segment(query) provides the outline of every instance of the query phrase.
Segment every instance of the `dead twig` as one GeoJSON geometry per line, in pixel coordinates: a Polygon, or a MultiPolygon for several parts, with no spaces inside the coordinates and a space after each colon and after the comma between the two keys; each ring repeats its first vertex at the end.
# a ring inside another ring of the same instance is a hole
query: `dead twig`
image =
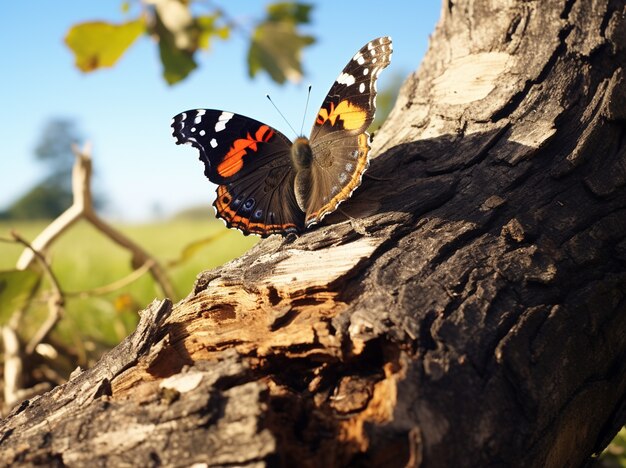
{"type": "Polygon", "coordinates": [[[50,282],[51,288],[51,292],[47,300],[49,313],[47,318],[30,340],[25,349],[26,355],[31,355],[34,351],[37,345],[43,341],[54,327],[63,315],[65,300],[64,294],[56,277],[42,253],[34,249],[31,244],[19,235],[15,230],[10,233],[14,239],[31,251],[39,263],[44,273],[50,282]]]}
{"type": "Polygon", "coordinates": [[[156,259],[129,238],[98,217],[94,209],[91,191],[91,178],[92,170],[90,145],[86,144],[82,149],[72,146],[76,159],[72,172],[72,183],[73,203],[69,208],[53,221],[30,243],[15,232],[11,233],[13,239],[0,238],[1,242],[18,242],[25,247],[16,264],[17,270],[27,270],[35,260],[40,264],[51,285],[51,293],[47,299],[49,314],[23,350],[17,332],[24,310],[15,310],[8,324],[1,328],[4,346],[4,397],[6,407],[11,407],[34,389],[22,389],[22,384],[24,367],[23,358],[33,354],[38,345],[45,339],[63,315],[66,295],[62,290],[44,255],[53,242],[79,220],[84,219],[106,236],[122,247],[131,252],[134,265],[142,265],[127,277],[106,286],[84,293],[78,293],[82,297],[89,294],[103,294],[124,286],[149,271],[164,295],[172,298],[176,298],[176,293],[167,275],[156,259]]]}

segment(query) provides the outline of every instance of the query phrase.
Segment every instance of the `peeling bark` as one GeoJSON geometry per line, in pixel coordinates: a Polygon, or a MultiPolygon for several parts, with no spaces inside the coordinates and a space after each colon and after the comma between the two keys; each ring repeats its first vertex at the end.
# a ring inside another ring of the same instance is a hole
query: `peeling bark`
{"type": "Polygon", "coordinates": [[[41,397],[23,403],[0,423],[0,458],[8,463],[188,466],[196,462],[212,465],[387,466],[578,466],[606,445],[626,419],[626,81],[626,7],[624,1],[579,0],[530,2],[444,1],[441,18],[421,68],[405,82],[394,111],[375,139],[370,175],[342,211],[329,216],[325,224],[298,238],[269,237],[236,261],[199,276],[194,289],[181,303],[156,302],[143,312],[138,330],[92,368],[41,397]]]}

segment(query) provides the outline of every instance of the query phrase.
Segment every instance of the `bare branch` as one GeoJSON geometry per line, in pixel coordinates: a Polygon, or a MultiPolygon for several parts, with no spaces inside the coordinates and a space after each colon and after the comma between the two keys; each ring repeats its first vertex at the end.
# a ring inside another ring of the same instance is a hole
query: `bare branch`
{"type": "Polygon", "coordinates": [[[17,264],[17,269],[27,269],[34,259],[34,251],[45,252],[50,245],[64,232],[80,219],[84,219],[89,222],[101,232],[119,245],[132,253],[134,262],[140,264],[151,263],[150,272],[165,296],[175,297],[176,293],[172,284],[167,275],[156,259],[129,238],[98,217],[93,207],[93,202],[91,194],[91,176],[92,172],[91,153],[91,146],[88,142],[81,150],[74,145],[72,149],[76,156],[76,162],[73,168],[72,177],[73,204],[41,232],[31,244],[34,250],[26,249],[19,258],[17,264]]]}
{"type": "Polygon", "coordinates": [[[15,240],[30,250],[38,261],[50,282],[52,290],[47,302],[49,311],[47,319],[40,327],[30,340],[25,349],[26,355],[31,355],[34,351],[37,345],[43,341],[61,318],[64,312],[65,297],[58,281],[56,277],[42,253],[36,250],[23,238],[16,232],[16,231],[12,231],[11,234],[15,240]]]}

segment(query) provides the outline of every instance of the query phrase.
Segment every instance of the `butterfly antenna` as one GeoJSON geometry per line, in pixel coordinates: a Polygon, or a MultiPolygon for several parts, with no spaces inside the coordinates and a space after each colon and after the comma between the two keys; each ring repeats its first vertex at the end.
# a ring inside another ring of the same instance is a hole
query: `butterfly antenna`
{"type": "Polygon", "coordinates": [[[307,112],[309,103],[310,95],[312,87],[313,86],[309,85],[308,88],[307,98],[301,126],[300,135],[304,134],[303,133],[303,128],[307,112]]]}
{"type": "Polygon", "coordinates": [[[297,137],[299,136],[296,132],[295,130],[289,122],[275,104],[272,100],[268,93],[266,95],[267,99],[270,101],[273,106],[277,111],[280,115],[297,137]]]}

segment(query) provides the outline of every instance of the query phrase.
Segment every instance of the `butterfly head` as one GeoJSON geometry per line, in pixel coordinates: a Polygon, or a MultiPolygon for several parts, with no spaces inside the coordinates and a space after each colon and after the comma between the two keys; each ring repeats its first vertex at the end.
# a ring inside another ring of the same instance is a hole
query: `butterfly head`
{"type": "Polygon", "coordinates": [[[305,137],[297,137],[291,147],[291,158],[297,173],[298,172],[305,169],[310,168],[313,159],[313,155],[311,147],[309,143],[309,139],[305,137]]]}

